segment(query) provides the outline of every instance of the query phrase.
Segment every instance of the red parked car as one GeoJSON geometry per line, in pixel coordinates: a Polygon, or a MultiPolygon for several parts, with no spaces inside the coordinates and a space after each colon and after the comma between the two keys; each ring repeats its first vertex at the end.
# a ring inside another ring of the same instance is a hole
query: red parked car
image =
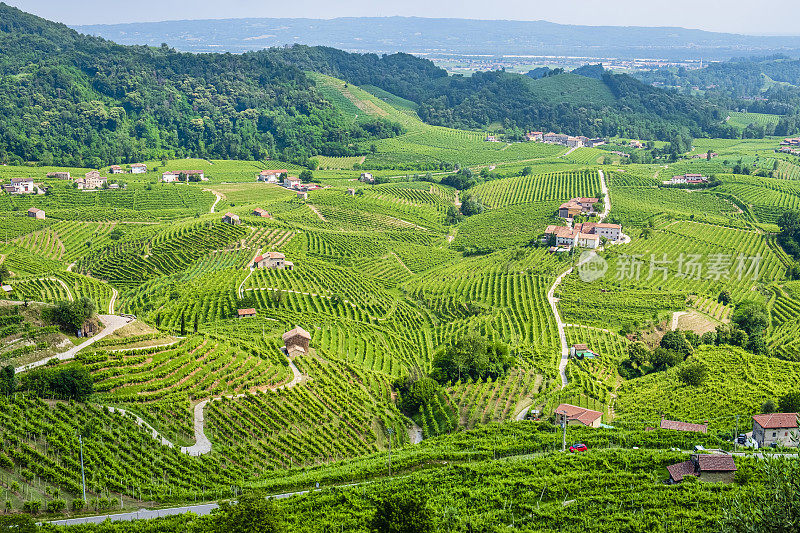
{"type": "Polygon", "coordinates": [[[580,452],[584,452],[588,450],[588,448],[585,444],[581,443],[576,443],[569,447],[569,451],[572,453],[580,452]]]}

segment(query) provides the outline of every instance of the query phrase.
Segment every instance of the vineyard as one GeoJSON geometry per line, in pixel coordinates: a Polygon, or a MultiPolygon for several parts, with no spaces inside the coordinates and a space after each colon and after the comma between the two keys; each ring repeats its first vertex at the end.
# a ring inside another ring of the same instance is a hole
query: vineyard
{"type": "MultiPolygon", "coordinates": [[[[602,161],[609,151],[530,143],[484,142],[485,133],[428,126],[418,118],[415,105],[375,87],[357,87],[315,74],[318,91],[355,122],[380,116],[403,125],[402,135],[377,141],[362,157],[318,157],[307,199],[281,186],[254,181],[259,170],[287,168],[295,176],[305,167],[278,161],[169,160],[148,162],[149,173],[124,176],[128,188],[83,192],[54,181],[49,195],[0,195],[0,262],[7,270],[0,308],[0,361],[16,365],[45,361],[87,340],[74,338],[46,320],[42,308],[87,297],[99,313],[134,314],[138,320],[76,353],[75,362],[53,361],[44,369],[56,372],[80,363],[92,379],[93,392],[87,403],[18,394],[0,397],[0,427],[6,436],[0,456],[0,482],[13,511],[69,505],[79,496],[76,435],[83,435],[90,508],[133,507],[240,496],[241,488],[262,487],[275,492],[382,478],[391,444],[393,468],[405,476],[358,488],[334,507],[326,490],[293,499],[298,508],[330,505],[330,516],[351,524],[375,505],[365,494],[426,483],[471,487],[469,510],[484,523],[510,523],[508,510],[483,506],[487,480],[520,499],[505,506],[530,530],[577,530],[584,520],[608,523],[624,515],[617,505],[639,508],[647,496],[660,506],[644,519],[650,526],[687,501],[713,504],[738,487],[666,486],[664,465],[677,461],[669,447],[689,449],[697,442],[726,449],[738,415],[743,428],[763,404],[797,388],[800,320],[800,286],[789,279],[793,258],[778,245],[776,221],[785,210],[800,209],[799,166],[774,153],[774,140],[695,139],[695,151],[714,148],[719,158],[644,165],[602,161]],[[737,306],[749,299],[764,304],[766,356],[727,346],[699,346],[685,363],[628,380],[622,365],[637,338],[653,347],[673,319],[702,321],[706,330],[735,320],[737,306]],[[558,205],[574,197],[603,197],[600,168],[610,192],[609,222],[620,222],[631,241],[596,252],[607,268],[599,279],[584,280],[575,253],[553,253],[539,240],[547,225],[566,223],[557,217],[558,205]],[[509,350],[502,370],[426,381],[435,389],[416,411],[404,412],[405,382],[435,375],[447,347],[472,336],[509,350]],[[561,434],[548,420],[560,402],[602,411],[605,428],[568,428],[568,439],[587,443],[592,450],[580,456],[560,457],[561,434]],[[660,412],[679,421],[710,421],[712,432],[701,436],[642,431],[656,423],[660,412]],[[694,171],[717,174],[722,184],[709,189],[689,191],[658,186],[672,175],[694,171]],[[309,332],[309,351],[286,358],[282,334],[298,326],[309,332]],[[158,184],[163,170],[203,169],[208,183],[158,184]],[[455,164],[472,167],[476,186],[456,192],[445,173],[455,164]],[[561,380],[561,332],[567,345],[586,344],[598,357],[568,360],[561,380]],[[684,385],[678,374],[695,360],[711,370],[701,386],[684,385]],[[254,268],[254,257],[280,251],[293,268],[254,268]],[[775,170],[774,178],[729,173],[739,159],[754,169],[775,170]],[[589,491],[605,510],[602,517],[581,504],[563,505],[589,491]],[[178,453],[181,447],[200,449],[197,421],[211,446],[197,457],[178,453]],[[378,184],[362,183],[356,165],[374,171],[378,184]],[[23,216],[30,206],[47,210],[45,221],[23,216]],[[483,206],[473,214],[464,208],[470,196],[483,206]],[[223,223],[226,212],[239,216],[238,224],[223,223]]],[[[324,531],[327,524],[315,513],[306,523],[289,516],[297,531],[324,531]]],[[[48,167],[0,167],[0,177],[42,174],[48,167]]],[[[678,512],[697,529],[710,524],[693,504],[678,512]]],[[[433,497],[433,506],[459,508],[464,526],[467,506],[433,497]]]]}

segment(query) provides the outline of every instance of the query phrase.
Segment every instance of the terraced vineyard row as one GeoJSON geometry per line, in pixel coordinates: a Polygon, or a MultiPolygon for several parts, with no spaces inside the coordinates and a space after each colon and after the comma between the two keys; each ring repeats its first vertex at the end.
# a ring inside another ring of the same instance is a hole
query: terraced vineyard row
{"type": "Polygon", "coordinates": [[[522,177],[518,177],[495,180],[479,185],[470,191],[478,196],[486,206],[493,208],[516,204],[560,200],[565,201],[574,197],[600,197],[600,183],[598,173],[594,170],[582,171],[560,172],[522,177]]]}

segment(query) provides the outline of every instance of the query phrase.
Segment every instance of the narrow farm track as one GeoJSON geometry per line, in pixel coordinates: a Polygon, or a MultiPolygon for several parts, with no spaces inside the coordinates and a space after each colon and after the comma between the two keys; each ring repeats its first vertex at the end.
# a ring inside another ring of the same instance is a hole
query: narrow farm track
{"type": "Polygon", "coordinates": [[[316,207],[310,204],[307,204],[309,208],[313,211],[320,220],[324,222],[327,222],[326,218],[322,215],[316,207]]]}
{"type": "Polygon", "coordinates": [[[215,213],[215,209],[217,205],[223,198],[223,196],[219,193],[210,189],[203,189],[206,191],[213,193],[216,197],[216,198],[215,202],[211,205],[210,212],[211,214],[215,213]]]}
{"type": "MultiPolygon", "coordinates": [[[[569,384],[566,375],[566,371],[569,355],[569,349],[566,338],[565,328],[568,326],[580,326],[576,324],[565,324],[562,320],[558,308],[558,298],[555,297],[555,291],[566,276],[572,273],[575,268],[579,268],[584,264],[592,260],[597,255],[595,251],[592,251],[583,255],[583,256],[574,267],[571,267],[558,276],[549,290],[547,297],[556,321],[561,349],[561,354],[559,364],[559,372],[562,384],[560,388],[564,388],[569,384]]],[[[604,203],[604,211],[597,217],[601,223],[610,213],[611,209],[611,200],[603,171],[598,168],[598,173],[600,180],[604,203]]],[[[623,234],[621,244],[630,243],[630,237],[623,234]]],[[[574,148],[566,153],[563,155],[568,155],[574,148]]],[[[602,250],[601,246],[598,250],[602,250]]]]}
{"type": "Polygon", "coordinates": [[[114,308],[115,302],[118,296],[118,292],[115,288],[111,287],[112,291],[112,296],[109,302],[108,313],[111,315],[115,314],[114,313],[114,308]]]}
{"type": "Polygon", "coordinates": [[[57,282],[63,287],[67,294],[69,301],[74,301],[74,298],[69,288],[65,282],[59,278],[46,278],[46,279],[57,282]]]}
{"type": "Polygon", "coordinates": [[[100,319],[106,327],[101,332],[85,341],[85,342],[66,351],[58,354],[53,357],[36,361],[20,367],[15,368],[15,373],[21,373],[45,365],[53,358],[64,361],[73,359],[78,352],[126,325],[134,319],[115,315],[99,315],[100,319]]]}
{"type": "MultiPolygon", "coordinates": [[[[194,420],[195,444],[191,446],[181,448],[181,452],[193,456],[204,455],[210,453],[212,449],[212,445],[204,431],[204,409],[209,402],[218,401],[224,398],[231,399],[243,398],[247,393],[242,394],[213,397],[198,403],[194,408],[194,420]]],[[[288,363],[293,375],[292,380],[287,383],[277,386],[258,390],[278,390],[291,388],[297,385],[301,382],[303,375],[290,359],[288,363]]],[[[167,446],[174,447],[170,442],[167,446]]],[[[161,437],[162,441],[167,440],[161,437]]]]}

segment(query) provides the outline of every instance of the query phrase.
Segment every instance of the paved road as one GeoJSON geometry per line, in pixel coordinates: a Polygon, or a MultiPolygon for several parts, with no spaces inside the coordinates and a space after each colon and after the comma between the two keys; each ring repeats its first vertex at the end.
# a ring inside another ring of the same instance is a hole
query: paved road
{"type": "Polygon", "coordinates": [[[115,315],[98,315],[99,318],[106,327],[101,332],[85,341],[81,344],[50,358],[44,359],[19,367],[15,368],[15,373],[24,372],[47,364],[47,362],[54,358],[63,361],[73,359],[78,352],[112,333],[132,321],[133,319],[115,315]]]}
{"type": "MultiPolygon", "coordinates": [[[[202,516],[209,514],[220,506],[216,503],[201,504],[152,510],[145,509],[141,509],[137,511],[107,515],[100,515],[60,520],[55,520],[48,523],[55,525],[73,525],[89,523],[98,524],[107,520],[116,521],[130,521],[142,519],[148,519],[192,513],[202,516]]],[[[281,494],[272,496],[275,499],[282,499],[294,496],[308,493],[308,490],[281,494]]]]}

